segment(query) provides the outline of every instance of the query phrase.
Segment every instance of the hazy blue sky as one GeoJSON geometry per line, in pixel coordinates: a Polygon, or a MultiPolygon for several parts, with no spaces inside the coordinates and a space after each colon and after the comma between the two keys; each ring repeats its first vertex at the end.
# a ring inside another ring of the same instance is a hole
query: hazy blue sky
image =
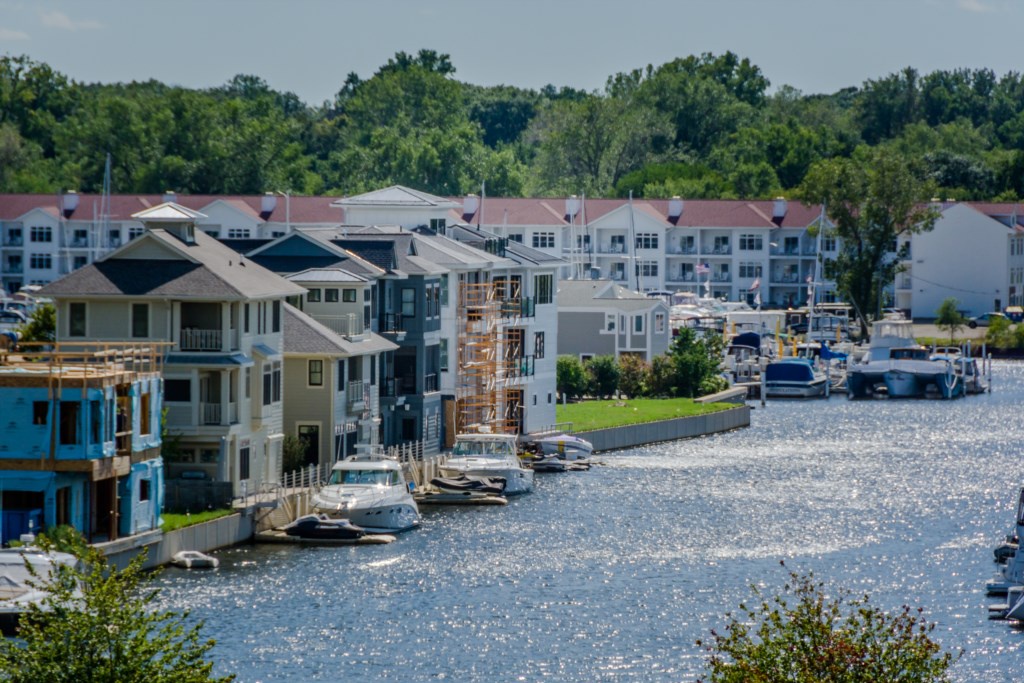
{"type": "Polygon", "coordinates": [[[939,69],[990,67],[1000,75],[1021,68],[1020,28],[1024,25],[1024,2],[1017,0],[628,0],[623,2],[562,0],[289,0],[0,0],[0,54],[27,54],[82,82],[108,82],[153,79],[189,87],[219,86],[238,73],[258,74],[277,90],[291,90],[311,105],[331,98],[351,70],[366,78],[397,51],[427,48],[450,54],[459,80],[483,85],[506,84],[534,88],[550,83],[592,90],[601,88],[609,75],[691,54],[732,51],[756,63],[775,87],[788,83],[806,93],[831,92],[914,65],[921,73],[939,69]]]}

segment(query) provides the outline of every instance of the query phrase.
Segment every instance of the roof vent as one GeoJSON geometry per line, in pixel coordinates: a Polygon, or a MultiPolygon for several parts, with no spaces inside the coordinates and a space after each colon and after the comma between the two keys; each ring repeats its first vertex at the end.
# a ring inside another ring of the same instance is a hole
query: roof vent
{"type": "Polygon", "coordinates": [[[474,194],[470,194],[465,197],[463,205],[463,215],[474,215],[480,206],[480,201],[478,196],[474,194]]]}
{"type": "Polygon", "coordinates": [[[163,193],[162,201],[166,203],[176,202],[177,198],[176,193],[172,190],[165,190],[164,195],[163,193]]]}
{"type": "Polygon", "coordinates": [[[680,217],[684,207],[684,201],[678,196],[674,196],[669,200],[668,211],[668,217],[675,219],[680,217]]]}
{"type": "Polygon", "coordinates": [[[783,197],[777,197],[773,203],[773,220],[779,221],[785,217],[787,212],[788,206],[787,200],[783,197]]]}
{"type": "Polygon", "coordinates": [[[261,213],[266,214],[270,214],[275,210],[277,203],[277,198],[275,194],[271,192],[266,192],[261,199],[261,213]]]}
{"type": "Polygon", "coordinates": [[[579,212],[581,204],[580,199],[575,195],[571,195],[566,201],[566,215],[572,218],[579,212]]]}
{"type": "Polygon", "coordinates": [[[62,205],[61,209],[65,216],[69,215],[77,209],[79,205],[80,199],[79,195],[74,190],[69,190],[62,195],[62,205]]]}

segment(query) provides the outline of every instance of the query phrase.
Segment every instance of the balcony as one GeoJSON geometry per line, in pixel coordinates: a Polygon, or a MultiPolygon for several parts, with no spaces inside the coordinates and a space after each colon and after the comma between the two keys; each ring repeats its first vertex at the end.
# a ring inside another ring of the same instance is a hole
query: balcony
{"type": "Polygon", "coordinates": [[[368,385],[361,380],[354,380],[348,382],[346,389],[346,404],[349,411],[362,410],[367,408],[367,403],[366,398],[368,393],[367,389],[368,385]]]}
{"type": "MultiPolygon", "coordinates": [[[[772,247],[770,249],[770,255],[775,256],[785,256],[798,257],[800,253],[799,245],[788,246],[772,247]]],[[[814,252],[812,248],[812,255],[814,252]]]]}
{"type": "Polygon", "coordinates": [[[222,407],[220,403],[210,403],[200,402],[200,423],[203,425],[218,425],[222,424],[222,407]]]}
{"type": "Polygon", "coordinates": [[[535,301],[533,297],[523,297],[516,299],[509,299],[502,301],[501,310],[502,308],[502,317],[507,318],[531,318],[535,316],[535,301]]]}
{"type": "Polygon", "coordinates": [[[364,325],[362,316],[352,313],[341,315],[312,315],[314,319],[329,329],[341,335],[350,337],[359,336],[366,332],[364,325]]]}
{"type": "Polygon", "coordinates": [[[717,283],[729,283],[732,281],[731,274],[727,272],[718,272],[712,274],[712,282],[717,283]]]}
{"type": "Polygon", "coordinates": [[[791,284],[796,285],[802,282],[798,273],[776,273],[771,276],[770,282],[773,284],[791,284]]]}
{"type": "Polygon", "coordinates": [[[386,398],[394,398],[397,394],[397,383],[395,379],[386,379],[381,383],[380,390],[380,396],[386,398]]]}
{"type": "Polygon", "coordinates": [[[685,246],[681,247],[677,246],[673,247],[669,247],[666,252],[669,255],[696,255],[697,251],[696,247],[691,245],[692,246],[685,246]]]}
{"type": "Polygon", "coordinates": [[[19,247],[23,246],[23,238],[19,236],[17,237],[6,236],[3,243],[3,246],[12,247],[19,247]]]}
{"type": "Polygon", "coordinates": [[[382,332],[390,334],[404,334],[404,320],[402,314],[386,313],[383,317],[383,321],[382,332]]]}
{"type": "Polygon", "coordinates": [[[600,254],[625,254],[625,244],[604,244],[598,246],[597,253],[600,254]]]}
{"type": "Polygon", "coordinates": [[[180,340],[179,347],[181,351],[188,351],[217,352],[222,350],[222,331],[218,329],[208,329],[182,328],[180,335],[180,340]]]}
{"type": "Polygon", "coordinates": [[[19,262],[20,263],[14,263],[8,262],[3,264],[2,272],[5,274],[19,274],[23,273],[23,264],[19,262]]]}
{"type": "Polygon", "coordinates": [[[507,378],[514,379],[534,376],[535,356],[529,355],[511,359],[508,364],[507,373],[507,378]]]}
{"type": "Polygon", "coordinates": [[[701,254],[706,255],[730,255],[732,252],[730,245],[721,245],[713,247],[707,245],[701,249],[701,254]]]}
{"type": "Polygon", "coordinates": [[[425,375],[424,376],[424,393],[436,392],[439,391],[439,378],[437,373],[430,373],[425,375]]]}

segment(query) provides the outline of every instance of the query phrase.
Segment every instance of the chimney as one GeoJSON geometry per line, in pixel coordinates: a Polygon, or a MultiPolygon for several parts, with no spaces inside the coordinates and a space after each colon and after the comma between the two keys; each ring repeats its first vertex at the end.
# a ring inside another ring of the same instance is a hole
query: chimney
{"type": "Polygon", "coordinates": [[[176,202],[177,199],[176,194],[173,190],[165,190],[164,195],[163,193],[162,201],[166,203],[172,202],[176,202]]]}
{"type": "Polygon", "coordinates": [[[478,196],[474,194],[470,194],[465,197],[463,205],[463,215],[474,215],[480,206],[480,200],[478,196]]]}
{"type": "Polygon", "coordinates": [[[787,201],[784,197],[777,197],[773,203],[773,220],[778,223],[786,216],[788,206],[787,201]]]}
{"type": "Polygon", "coordinates": [[[678,196],[674,196],[669,200],[668,211],[668,217],[671,219],[678,219],[683,211],[684,203],[682,199],[678,196]]]}
{"type": "Polygon", "coordinates": [[[68,216],[78,208],[80,202],[80,198],[76,191],[68,190],[62,195],[62,205],[61,209],[65,216],[68,216]]]}
{"type": "Polygon", "coordinates": [[[579,198],[575,195],[571,195],[566,201],[566,215],[572,218],[579,212],[581,204],[579,198]]]}
{"type": "Polygon", "coordinates": [[[277,203],[277,196],[271,192],[266,192],[261,199],[261,214],[270,214],[275,210],[277,203]]]}

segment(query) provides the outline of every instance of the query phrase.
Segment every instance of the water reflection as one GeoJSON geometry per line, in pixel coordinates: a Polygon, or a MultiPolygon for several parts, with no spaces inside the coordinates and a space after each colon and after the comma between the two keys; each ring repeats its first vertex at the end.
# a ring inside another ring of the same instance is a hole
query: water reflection
{"type": "Polygon", "coordinates": [[[754,412],[752,428],[719,436],[647,447],[603,456],[606,465],[589,471],[539,477],[536,493],[513,500],[508,507],[426,511],[423,527],[388,546],[336,548],[244,547],[220,553],[223,568],[209,575],[168,570],[160,580],[165,605],[191,610],[217,642],[218,672],[237,672],[241,681],[431,681],[442,680],[675,681],[696,679],[705,661],[694,642],[722,624],[723,614],[748,597],[751,582],[773,591],[786,579],[780,560],[796,570],[812,570],[829,584],[871,594],[873,603],[890,608],[908,603],[923,606],[944,645],[966,649],[953,674],[956,681],[1005,681],[1019,665],[1021,634],[988,619],[982,584],[992,574],[991,547],[1009,529],[1020,470],[1018,407],[1024,394],[1024,364],[996,366],[996,394],[955,401],[776,402],[754,412]]]}

